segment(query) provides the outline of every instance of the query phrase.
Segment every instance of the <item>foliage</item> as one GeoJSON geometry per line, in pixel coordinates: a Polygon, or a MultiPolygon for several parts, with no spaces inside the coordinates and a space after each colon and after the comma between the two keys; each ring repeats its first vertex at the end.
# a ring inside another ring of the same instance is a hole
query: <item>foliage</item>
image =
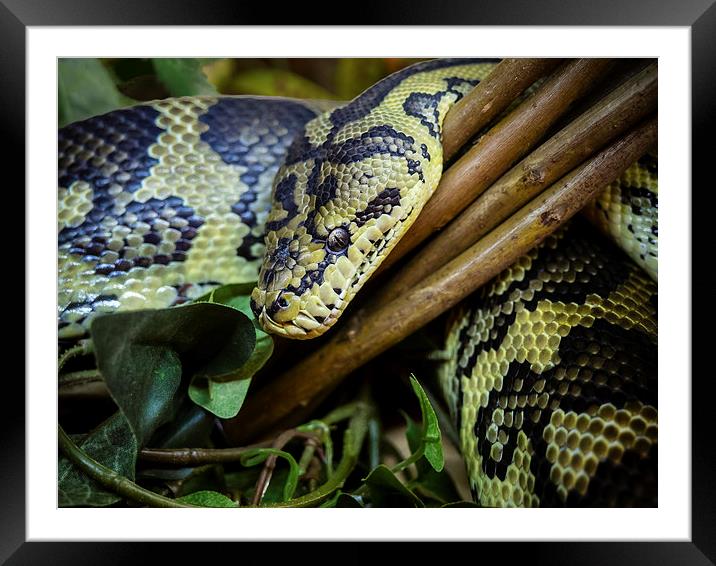
{"type": "Polygon", "coordinates": [[[60,127],[70,123],[108,112],[131,103],[131,100],[123,96],[116,88],[109,71],[96,59],[91,59],[71,58],[73,59],[60,59],[58,63],[58,119],[60,127]]]}

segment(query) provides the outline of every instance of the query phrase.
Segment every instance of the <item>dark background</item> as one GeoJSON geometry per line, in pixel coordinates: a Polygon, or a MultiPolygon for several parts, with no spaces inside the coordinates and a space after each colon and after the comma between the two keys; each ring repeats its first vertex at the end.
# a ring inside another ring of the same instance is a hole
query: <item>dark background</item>
{"type": "MultiPolygon", "coordinates": [[[[692,465],[692,542],[636,543],[485,543],[448,549],[432,546],[445,559],[510,562],[525,561],[553,564],[707,564],[716,559],[716,493],[714,455],[713,371],[708,369],[713,331],[713,276],[706,272],[711,253],[709,197],[713,194],[712,154],[715,121],[712,107],[716,97],[716,9],[710,0],[604,0],[600,2],[547,0],[489,1],[455,3],[419,1],[346,4],[341,16],[335,3],[322,6],[320,2],[283,4],[224,2],[109,0],[2,0],[0,7],[0,75],[3,86],[0,90],[0,127],[6,142],[2,160],[3,182],[5,199],[4,218],[14,220],[25,210],[24,199],[17,187],[24,186],[23,153],[24,147],[25,25],[183,25],[314,24],[330,17],[332,23],[375,24],[540,25],[647,25],[692,26],[693,187],[697,187],[698,199],[692,222],[692,268],[700,268],[700,274],[692,273],[692,302],[699,304],[691,328],[693,359],[693,364],[692,465]]],[[[7,564],[112,564],[172,562],[179,558],[221,562],[227,560],[261,564],[303,558],[320,562],[336,561],[356,563],[374,559],[386,550],[373,544],[263,545],[244,543],[199,548],[185,544],[119,543],[21,543],[25,540],[24,467],[24,384],[17,371],[5,371],[3,376],[2,431],[2,464],[0,468],[0,560],[12,555],[7,564]],[[195,559],[191,551],[203,553],[195,559]]],[[[415,543],[399,547],[400,560],[427,559],[425,545],[415,543]]],[[[2,231],[14,243],[12,260],[20,256],[19,229],[2,231]]],[[[390,50],[389,30],[370,32],[390,50]]],[[[11,296],[17,296],[17,279],[9,280],[11,296]]],[[[346,525],[346,533],[359,534],[360,525],[346,525]]],[[[15,323],[10,338],[25,333],[15,323]]],[[[676,381],[686,381],[690,376],[669,376],[676,381]]],[[[559,525],[555,525],[555,538],[559,538],[559,525]]],[[[237,518],[237,537],[241,534],[237,518]]]]}

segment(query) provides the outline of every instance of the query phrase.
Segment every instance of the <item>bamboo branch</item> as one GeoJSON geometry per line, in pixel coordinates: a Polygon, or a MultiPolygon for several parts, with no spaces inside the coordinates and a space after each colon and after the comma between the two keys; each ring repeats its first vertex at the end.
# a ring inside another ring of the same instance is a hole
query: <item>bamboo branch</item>
{"type": "Polygon", "coordinates": [[[516,161],[524,155],[540,140],[547,131],[569,108],[570,104],[588,92],[604,75],[613,62],[608,59],[576,59],[558,68],[533,95],[528,98],[480,139],[478,143],[443,173],[439,185],[408,232],[385,259],[377,272],[385,270],[427,238],[433,232],[443,227],[485,190],[516,161]]]}
{"type": "Polygon", "coordinates": [[[656,64],[652,64],[617,88],[555,135],[515,166],[481,195],[440,233],[421,250],[418,257],[407,264],[381,289],[373,307],[403,293],[443,265],[457,256],[534,197],[599,149],[656,110],[658,77],[656,64]]]}
{"type": "Polygon", "coordinates": [[[356,311],[344,327],[337,330],[329,341],[247,400],[245,406],[236,418],[224,425],[232,440],[241,440],[269,430],[278,422],[300,421],[352,371],[397,343],[456,304],[500,272],[562,225],[608,184],[616,179],[656,141],[656,119],[652,119],[618,140],[559,181],[467,250],[410,290],[382,308],[373,310],[371,303],[356,311]]]}
{"type": "Polygon", "coordinates": [[[442,131],[443,145],[443,161],[448,162],[455,153],[477,133],[509,106],[517,96],[534,83],[537,79],[554,70],[556,66],[562,63],[562,59],[504,59],[468,94],[450,109],[444,120],[442,131]]]}

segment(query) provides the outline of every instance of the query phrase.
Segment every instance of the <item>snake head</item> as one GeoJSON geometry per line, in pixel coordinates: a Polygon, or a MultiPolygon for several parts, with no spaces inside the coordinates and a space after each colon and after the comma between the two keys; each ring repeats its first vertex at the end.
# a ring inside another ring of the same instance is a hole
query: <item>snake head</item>
{"type": "MultiPolygon", "coordinates": [[[[316,139],[298,139],[290,149],[285,163],[275,178],[272,207],[267,223],[266,251],[252,299],[252,309],[265,330],[292,338],[310,338],[320,335],[333,325],[351,299],[375,270],[405,230],[430,193],[423,186],[429,173],[437,180],[441,171],[425,170],[431,165],[420,156],[426,152],[413,139],[386,126],[376,127],[361,132],[343,132],[333,138],[329,135],[317,145],[316,139]]],[[[309,131],[326,131],[327,127],[314,126],[309,131]]]]}

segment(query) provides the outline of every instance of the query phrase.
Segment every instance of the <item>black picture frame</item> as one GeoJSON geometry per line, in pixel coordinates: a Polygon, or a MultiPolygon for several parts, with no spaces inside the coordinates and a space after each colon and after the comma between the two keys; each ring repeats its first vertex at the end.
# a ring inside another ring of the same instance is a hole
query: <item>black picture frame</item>
{"type": "MultiPolygon", "coordinates": [[[[701,186],[703,193],[713,192],[711,166],[715,121],[711,106],[716,99],[716,7],[713,0],[603,0],[599,2],[547,0],[495,0],[465,3],[452,7],[440,2],[421,0],[408,3],[370,2],[356,3],[355,24],[468,25],[563,25],[690,26],[692,41],[692,144],[693,186],[701,186]]],[[[331,14],[338,24],[339,17],[335,9],[310,2],[310,13],[306,13],[307,2],[276,8],[257,3],[168,1],[124,0],[0,0],[0,113],[2,121],[4,175],[15,169],[18,174],[14,187],[24,186],[24,164],[25,132],[25,39],[27,26],[86,25],[232,25],[319,23],[322,14],[331,14]]],[[[479,550],[464,549],[484,564],[488,554],[512,562],[525,559],[553,564],[716,564],[716,479],[713,398],[712,372],[698,372],[694,363],[691,376],[671,376],[678,379],[692,377],[692,534],[690,542],[597,542],[483,543],[479,550]]],[[[2,402],[2,445],[0,449],[0,560],[12,564],[70,564],[76,561],[92,564],[125,564],[142,556],[141,564],[157,549],[163,562],[188,557],[186,545],[142,543],[113,543],[25,542],[25,437],[24,384],[15,373],[14,380],[6,376],[2,397],[17,402],[2,402]]],[[[698,258],[710,257],[708,194],[699,194],[699,206],[692,209],[692,266],[699,267],[698,258]]],[[[692,302],[713,296],[713,276],[692,274],[692,302]]],[[[695,318],[691,320],[692,352],[707,356],[712,332],[699,332],[695,318]]],[[[328,559],[349,556],[355,563],[376,555],[370,542],[355,550],[325,554],[328,559]]],[[[301,547],[271,551],[276,559],[307,552],[301,547]]],[[[713,320],[708,303],[695,314],[704,322],[713,320]]],[[[15,194],[16,203],[10,210],[27,212],[22,194],[15,194]]],[[[203,560],[213,560],[224,547],[216,547],[203,560]]],[[[423,545],[411,545],[412,552],[424,553],[423,545]]],[[[403,561],[410,558],[411,551],[400,549],[403,561]]],[[[234,547],[225,551],[241,558],[234,547]]],[[[252,555],[256,546],[244,546],[252,555]]],[[[15,243],[15,262],[19,254],[15,243]]]]}

